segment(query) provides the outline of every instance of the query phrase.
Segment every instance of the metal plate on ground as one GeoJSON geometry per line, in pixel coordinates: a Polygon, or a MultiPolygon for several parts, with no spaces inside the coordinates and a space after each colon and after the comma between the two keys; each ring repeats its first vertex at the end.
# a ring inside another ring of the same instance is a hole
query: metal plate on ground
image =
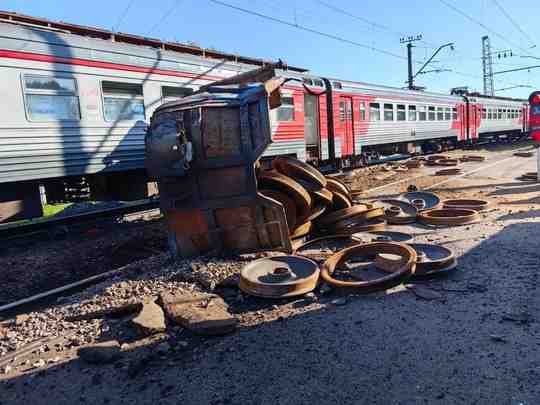
{"type": "Polygon", "coordinates": [[[313,290],[316,286],[320,272],[317,263],[305,257],[299,256],[278,256],[276,257],[266,258],[257,260],[250,263],[241,270],[239,286],[242,291],[251,295],[268,298],[281,298],[301,295],[313,290]]]}
{"type": "Polygon", "coordinates": [[[358,232],[351,235],[352,239],[366,243],[378,241],[397,242],[407,242],[412,240],[413,236],[409,234],[401,232],[393,231],[388,231],[384,230],[382,231],[362,232],[358,232]]]}
{"type": "Polygon", "coordinates": [[[481,211],[486,209],[489,205],[488,201],[476,199],[453,199],[449,200],[443,200],[443,208],[452,209],[469,209],[477,211],[481,211]]]}
{"type": "Polygon", "coordinates": [[[457,261],[452,251],[445,247],[439,245],[419,243],[412,243],[408,244],[417,252],[417,263],[414,278],[422,278],[433,277],[447,273],[453,270],[457,267],[457,261]]]}
{"type": "Polygon", "coordinates": [[[470,209],[434,209],[421,212],[418,216],[418,221],[424,224],[437,226],[441,225],[451,226],[467,224],[476,221],[479,217],[478,212],[470,209]]]}
{"type": "Polygon", "coordinates": [[[435,194],[430,192],[416,191],[412,191],[402,194],[400,197],[401,199],[406,201],[417,207],[419,211],[431,209],[438,207],[441,201],[439,197],[435,194]],[[421,201],[423,200],[425,204],[424,208],[418,208],[414,201],[421,201]]]}

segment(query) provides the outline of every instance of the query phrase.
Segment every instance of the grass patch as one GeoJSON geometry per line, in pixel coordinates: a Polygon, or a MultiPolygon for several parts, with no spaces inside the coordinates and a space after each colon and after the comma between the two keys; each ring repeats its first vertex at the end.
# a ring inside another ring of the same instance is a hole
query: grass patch
{"type": "Polygon", "coordinates": [[[71,203],[62,203],[58,204],[45,204],[43,208],[43,217],[47,217],[55,215],[62,211],[66,208],[73,204],[71,203]]]}

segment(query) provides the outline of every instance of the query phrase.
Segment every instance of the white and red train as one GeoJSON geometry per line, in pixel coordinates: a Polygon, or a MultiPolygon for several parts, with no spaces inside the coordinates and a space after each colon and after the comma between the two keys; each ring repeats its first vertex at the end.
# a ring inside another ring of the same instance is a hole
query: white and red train
{"type": "MultiPolygon", "coordinates": [[[[155,108],[165,102],[188,94],[203,85],[266,65],[264,61],[176,43],[172,43],[72,24],[57,22],[0,11],[0,87],[3,100],[0,124],[0,222],[41,215],[40,186],[51,200],[61,199],[68,185],[85,185],[94,198],[132,199],[144,197],[148,192],[148,180],[144,167],[144,139],[146,126],[155,108]]],[[[519,135],[527,132],[528,103],[524,100],[468,95],[446,95],[319,77],[299,68],[290,67],[277,73],[291,79],[282,89],[282,106],[271,112],[273,142],[263,156],[292,155],[318,165],[331,164],[337,168],[362,164],[384,152],[427,150],[476,141],[484,136],[519,135]]]]}

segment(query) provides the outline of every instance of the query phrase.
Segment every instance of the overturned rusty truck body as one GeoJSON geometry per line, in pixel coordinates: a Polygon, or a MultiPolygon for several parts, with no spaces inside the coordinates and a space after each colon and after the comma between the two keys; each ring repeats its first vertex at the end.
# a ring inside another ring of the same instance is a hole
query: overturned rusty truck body
{"type": "Polygon", "coordinates": [[[185,257],[209,253],[233,253],[272,250],[291,251],[291,243],[283,206],[257,192],[255,164],[271,141],[269,114],[269,98],[275,99],[268,87],[262,84],[217,84],[200,90],[197,94],[164,104],[154,112],[146,139],[146,164],[149,174],[158,181],[161,209],[165,216],[169,231],[169,242],[172,253],[178,256],[185,257]]]}

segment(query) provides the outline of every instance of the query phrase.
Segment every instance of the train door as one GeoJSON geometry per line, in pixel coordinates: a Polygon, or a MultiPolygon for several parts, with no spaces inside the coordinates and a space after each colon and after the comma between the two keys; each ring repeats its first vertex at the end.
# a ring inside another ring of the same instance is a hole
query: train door
{"type": "Polygon", "coordinates": [[[469,104],[469,117],[468,121],[469,133],[469,139],[472,140],[476,139],[478,137],[477,128],[477,120],[478,108],[476,104],[469,104]]]}
{"type": "Polygon", "coordinates": [[[466,112],[467,104],[459,104],[457,108],[459,124],[459,135],[458,139],[459,141],[463,141],[467,139],[467,116],[468,116],[466,112]]]}
{"type": "Polygon", "coordinates": [[[319,101],[317,96],[306,93],[304,95],[304,131],[307,153],[308,158],[316,159],[320,157],[320,143],[319,120],[319,101]]]}
{"type": "Polygon", "coordinates": [[[339,112],[339,116],[342,133],[342,140],[341,148],[342,156],[347,156],[354,155],[354,144],[353,121],[353,102],[352,97],[342,96],[340,97],[339,112]]]}

